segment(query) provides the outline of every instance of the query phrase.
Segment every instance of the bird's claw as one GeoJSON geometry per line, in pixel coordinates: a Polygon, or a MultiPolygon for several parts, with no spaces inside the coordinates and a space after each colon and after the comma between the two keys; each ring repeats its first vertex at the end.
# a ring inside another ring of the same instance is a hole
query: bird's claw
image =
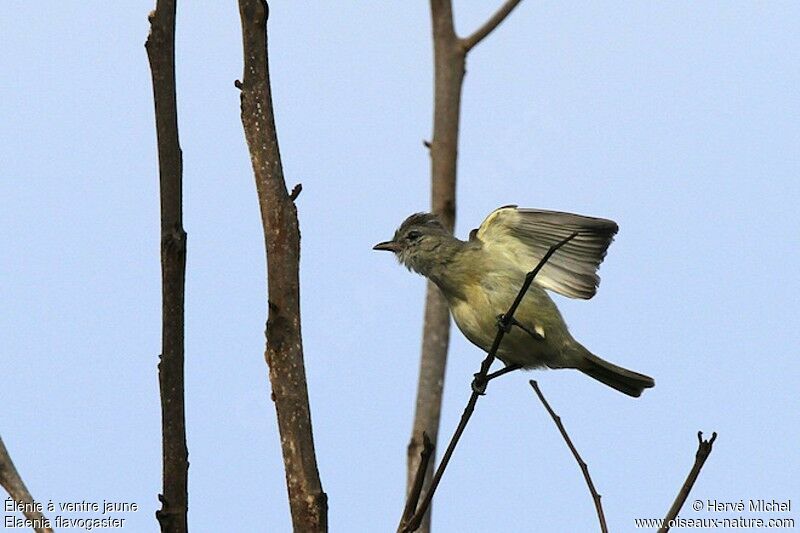
{"type": "Polygon", "coordinates": [[[496,316],[496,322],[498,329],[502,329],[505,333],[509,333],[511,329],[514,324],[513,318],[507,321],[504,314],[500,314],[496,316]]]}
{"type": "Polygon", "coordinates": [[[522,324],[512,317],[510,319],[506,319],[505,315],[501,314],[496,316],[496,323],[498,328],[503,330],[506,335],[511,331],[512,327],[517,326],[536,340],[545,340],[544,329],[536,324],[532,330],[522,324]]]}
{"type": "Polygon", "coordinates": [[[487,376],[479,372],[474,374],[474,378],[471,385],[472,390],[479,395],[485,395],[488,382],[487,376]]]}

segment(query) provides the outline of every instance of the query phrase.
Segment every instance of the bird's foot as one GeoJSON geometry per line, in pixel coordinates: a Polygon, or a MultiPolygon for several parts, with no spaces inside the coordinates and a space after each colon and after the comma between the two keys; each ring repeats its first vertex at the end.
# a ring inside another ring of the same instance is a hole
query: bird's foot
{"type": "Polygon", "coordinates": [[[472,384],[472,390],[479,395],[485,395],[488,382],[498,377],[522,368],[522,366],[518,364],[511,364],[505,366],[505,367],[494,372],[489,373],[485,375],[481,372],[474,374],[474,378],[472,384]]]}
{"type": "Polygon", "coordinates": [[[501,314],[496,317],[498,328],[503,330],[507,335],[513,326],[517,326],[536,340],[544,340],[544,329],[538,325],[534,325],[534,329],[531,329],[522,324],[512,317],[506,320],[505,315],[501,314]]]}
{"type": "Polygon", "coordinates": [[[479,395],[485,395],[487,386],[489,381],[486,375],[480,372],[474,374],[474,378],[471,385],[473,392],[479,395]]]}
{"type": "Polygon", "coordinates": [[[505,334],[509,333],[512,327],[516,321],[512,318],[507,321],[504,314],[500,314],[496,316],[496,324],[498,328],[503,330],[505,334]]]}

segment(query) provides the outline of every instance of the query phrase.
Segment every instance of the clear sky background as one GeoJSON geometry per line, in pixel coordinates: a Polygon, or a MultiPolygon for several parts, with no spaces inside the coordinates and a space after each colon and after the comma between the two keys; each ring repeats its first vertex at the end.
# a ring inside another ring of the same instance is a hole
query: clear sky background
{"type": "MultiPolygon", "coordinates": [[[[517,373],[491,384],[461,442],[434,502],[435,531],[591,531],[597,529],[594,508],[578,467],[526,381],[535,377],[591,468],[612,531],[634,531],[633,518],[664,516],[694,460],[697,430],[720,435],[681,517],[800,517],[799,308],[800,216],[800,4],[793,2],[524,2],[499,29],[469,55],[463,100],[456,231],[462,238],[494,208],[508,203],[614,218],[622,228],[601,268],[601,290],[590,302],[556,298],[577,340],[612,361],[656,377],[656,388],[633,400],[572,371],[517,373]],[[693,512],[693,500],[792,499],[790,514],[693,512]]],[[[152,92],[145,49],[151,1],[6,2],[0,22],[0,246],[0,433],[36,500],[137,502],[141,510],[125,516],[129,531],[155,531],[161,478],[160,411],[156,367],[160,346],[160,290],[157,171],[152,92]]],[[[304,184],[298,202],[302,241],[302,321],[315,441],[333,531],[393,531],[403,507],[406,449],[413,414],[425,284],[371,245],[388,238],[405,216],[429,207],[429,157],[421,142],[431,137],[432,53],[428,4],[421,2],[271,2],[269,45],[274,101],[287,185],[304,184]]],[[[265,258],[254,183],[239,117],[239,95],[233,83],[243,71],[237,3],[179,1],[177,67],[180,137],[184,155],[185,225],[188,235],[186,381],[192,531],[290,531],[290,521],[275,417],[264,358],[265,258]]],[[[459,418],[483,354],[454,330],[445,389],[441,435],[448,437],[459,418]]],[[[455,2],[457,30],[464,36],[483,22],[499,2],[455,2]]]]}

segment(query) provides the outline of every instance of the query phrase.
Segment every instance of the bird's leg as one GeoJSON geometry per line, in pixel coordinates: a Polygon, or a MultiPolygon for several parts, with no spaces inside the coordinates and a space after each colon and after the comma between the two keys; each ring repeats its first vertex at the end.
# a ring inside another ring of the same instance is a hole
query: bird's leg
{"type": "Polygon", "coordinates": [[[514,322],[516,322],[512,317],[509,321],[504,314],[500,314],[496,316],[496,324],[498,329],[502,329],[505,334],[509,333],[514,322]]]}
{"type": "Polygon", "coordinates": [[[544,335],[539,332],[537,327],[535,325],[533,330],[530,329],[518,322],[512,318],[513,325],[517,326],[536,340],[544,340],[544,335]]]}
{"type": "Polygon", "coordinates": [[[546,337],[537,330],[541,329],[535,326],[533,330],[529,329],[514,318],[506,319],[505,315],[497,315],[497,321],[498,327],[503,329],[505,333],[509,333],[512,326],[517,326],[536,340],[542,340],[546,337]]]}
{"type": "Polygon", "coordinates": [[[474,375],[474,379],[472,383],[472,387],[473,391],[481,395],[485,394],[486,389],[488,382],[507,373],[523,368],[522,365],[516,364],[506,365],[505,367],[494,372],[492,372],[484,376],[479,372],[474,375]]]}
{"type": "Polygon", "coordinates": [[[517,364],[506,365],[505,367],[494,372],[489,373],[486,377],[486,382],[490,381],[507,373],[521,369],[523,365],[517,364]]]}

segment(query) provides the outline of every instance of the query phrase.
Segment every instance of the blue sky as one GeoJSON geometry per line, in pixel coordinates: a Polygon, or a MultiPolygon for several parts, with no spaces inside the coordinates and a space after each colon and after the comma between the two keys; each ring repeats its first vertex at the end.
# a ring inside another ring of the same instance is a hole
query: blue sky
{"type": "MultiPolygon", "coordinates": [[[[798,500],[798,381],[800,220],[800,40],[797,2],[731,2],[523,2],[502,27],[469,54],[463,99],[456,232],[463,237],[495,207],[509,203],[613,218],[622,228],[602,267],[600,292],[591,301],[556,299],[575,337],[600,356],[655,377],[657,386],[634,401],[571,371],[518,373],[491,384],[458,448],[434,502],[436,531],[594,530],[597,519],[580,471],[526,381],[535,377],[589,465],[612,531],[633,531],[633,518],[663,517],[693,461],[698,430],[720,436],[690,499],[730,501],[758,499],[798,500]]],[[[131,531],[154,531],[160,479],[160,416],[156,367],[161,342],[157,172],[151,86],[144,44],[152,1],[9,3],[0,25],[0,162],[0,300],[2,403],[0,434],[38,501],[135,501],[142,510],[125,515],[131,531]]],[[[382,531],[394,529],[401,510],[418,362],[424,282],[370,247],[390,236],[404,216],[429,207],[429,159],[421,141],[430,137],[432,79],[428,3],[272,3],[269,40],[274,101],[286,182],[304,184],[300,199],[303,334],[318,460],[333,531],[382,531]]],[[[264,252],[254,185],[239,118],[240,30],[236,3],[179,3],[177,65],[180,135],[184,156],[185,226],[188,233],[186,390],[190,480],[190,527],[195,531],[289,531],[290,525],[276,423],[263,355],[265,310],[264,252]]],[[[441,434],[451,434],[483,355],[455,331],[447,373],[441,434]]],[[[457,29],[463,35],[477,27],[496,6],[455,2],[457,29]]],[[[692,511],[687,505],[682,517],[736,516],[692,511]]]]}

